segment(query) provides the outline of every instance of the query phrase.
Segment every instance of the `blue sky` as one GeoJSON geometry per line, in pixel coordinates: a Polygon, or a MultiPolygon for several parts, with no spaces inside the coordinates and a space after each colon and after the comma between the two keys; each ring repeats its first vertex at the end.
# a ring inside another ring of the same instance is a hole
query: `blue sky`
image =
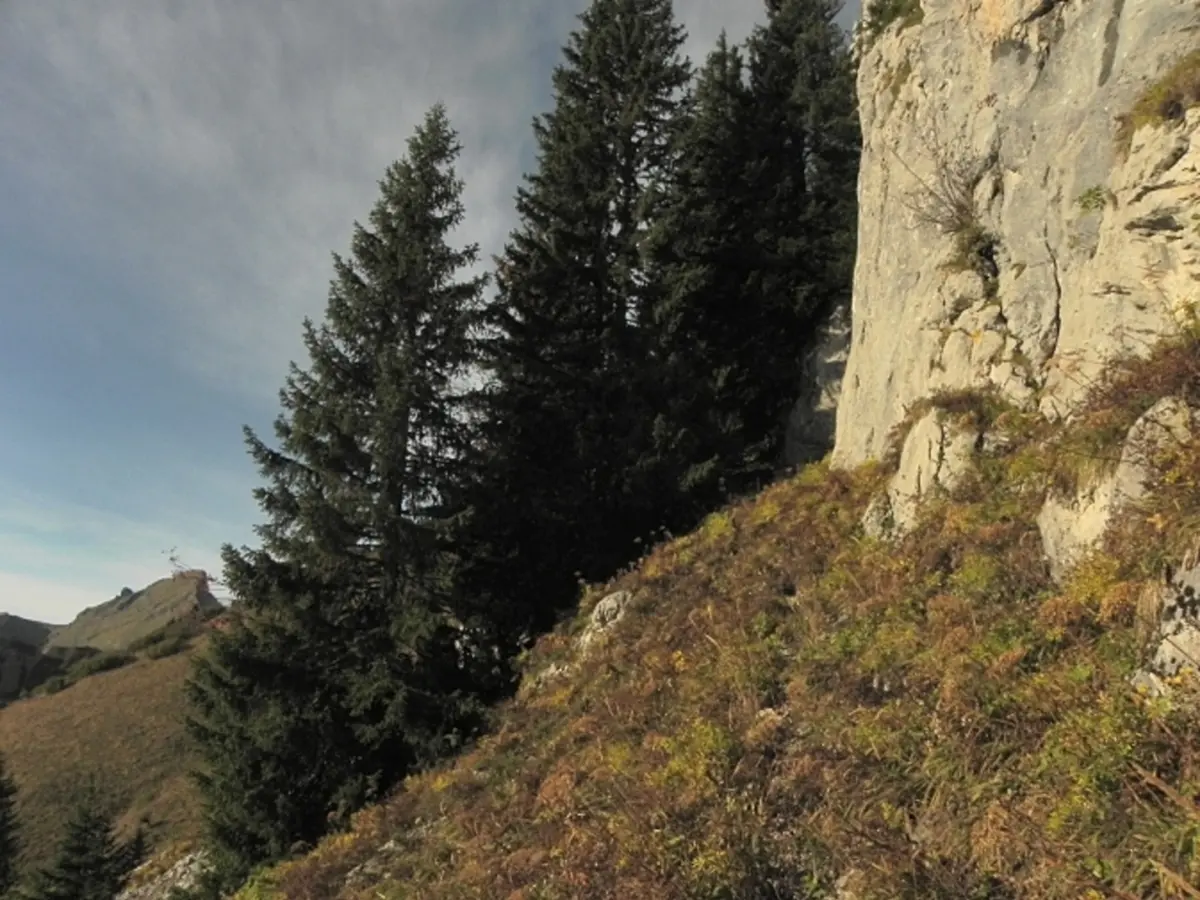
{"type": "MultiPolygon", "coordinates": [[[[530,119],[548,105],[550,70],[584,0],[358,0],[340,5],[321,0],[5,0],[0,3],[0,610],[57,623],[129,586],[137,588],[171,571],[165,552],[175,547],[183,563],[218,573],[221,542],[250,543],[258,512],[250,493],[258,480],[240,438],[243,423],[268,437],[288,359],[302,362],[301,318],[322,316],[331,271],[330,252],[346,250],[354,219],[366,220],[380,177],[431,104],[443,100],[465,146],[459,169],[467,184],[465,240],[478,241],[487,260],[512,225],[512,195],[531,159],[530,119]]],[[[739,41],[762,16],[762,0],[676,0],[694,59],[701,60],[722,28],[739,41]]]]}

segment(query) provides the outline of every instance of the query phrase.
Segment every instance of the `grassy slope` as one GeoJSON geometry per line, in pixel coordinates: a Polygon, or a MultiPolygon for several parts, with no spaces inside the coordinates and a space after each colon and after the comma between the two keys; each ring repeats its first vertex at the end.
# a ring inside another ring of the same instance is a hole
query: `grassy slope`
{"type": "Polygon", "coordinates": [[[182,618],[193,616],[220,608],[209,593],[206,580],[192,576],[179,576],[161,579],[126,598],[118,597],[83,612],[69,625],[55,631],[48,642],[52,646],[87,646],[106,651],[120,650],[182,618]]]}
{"type": "Polygon", "coordinates": [[[156,824],[155,844],[192,841],[198,834],[198,803],[185,773],[190,763],[189,746],[182,725],[182,690],[189,664],[190,652],[157,660],[141,659],[124,668],[87,677],[58,694],[19,701],[0,711],[0,746],[20,790],[18,810],[26,849],[25,864],[44,862],[52,851],[68,809],[69,796],[93,772],[104,797],[121,812],[120,827],[130,830],[143,815],[156,824]]]}
{"type": "Polygon", "coordinates": [[[1127,687],[1146,637],[1137,602],[1192,539],[1200,516],[1200,446],[1174,447],[1158,461],[1153,496],[1061,590],[1049,581],[1034,518],[1048,490],[1068,488],[1114,456],[1130,423],[1158,397],[1179,393],[1200,405],[1200,345],[1191,339],[1115,371],[1070,433],[977,394],[944,395],[937,404],[952,419],[981,421],[1010,440],[1009,450],[992,450],[954,496],[932,501],[921,528],[895,547],[867,540],[858,523],[887,466],[839,475],[820,465],[708,520],[697,533],[654,550],[636,570],[587,595],[576,623],[542,640],[527,661],[530,674],[578,658],[571,644],[593,604],[610,589],[629,589],[636,598],[609,640],[567,676],[527,692],[502,710],[497,731],[452,764],[410,779],[389,801],[359,814],[352,832],[331,837],[310,854],[260,874],[242,893],[242,900],[270,897],[452,900],[586,898],[833,898],[838,880],[860,898],[1067,898],[1200,896],[1178,885],[1200,883],[1200,748],[1194,739],[1200,717],[1185,704],[1149,700],[1127,687]]]}

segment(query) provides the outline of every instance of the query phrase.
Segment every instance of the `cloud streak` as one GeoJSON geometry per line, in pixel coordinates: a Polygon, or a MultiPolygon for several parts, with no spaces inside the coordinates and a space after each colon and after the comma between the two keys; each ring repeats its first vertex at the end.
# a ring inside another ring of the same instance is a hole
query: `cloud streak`
{"type": "MultiPolygon", "coordinates": [[[[484,266],[513,226],[512,195],[532,160],[531,118],[550,104],[550,73],[584,0],[511,0],[503,4],[466,0],[253,0],[111,0],[105,3],[9,0],[0,7],[0,239],[0,473],[36,500],[0,502],[7,530],[0,556],[0,606],[20,584],[95,585],[104,600],[135,576],[116,577],[117,569],[146,574],[155,567],[163,533],[212,560],[219,540],[241,541],[255,517],[248,497],[254,476],[242,454],[238,425],[245,421],[267,432],[288,359],[301,359],[300,319],[323,314],[333,251],[345,251],[355,219],[366,220],[381,177],[432,103],[443,100],[465,147],[460,163],[468,216],[459,238],[481,245],[484,266]],[[40,531],[38,514],[48,511],[59,525],[80,513],[90,550],[66,551],[61,534],[40,531]]],[[[723,28],[739,41],[762,16],[762,0],[679,0],[676,11],[691,35],[688,52],[699,63],[723,28]]]]}

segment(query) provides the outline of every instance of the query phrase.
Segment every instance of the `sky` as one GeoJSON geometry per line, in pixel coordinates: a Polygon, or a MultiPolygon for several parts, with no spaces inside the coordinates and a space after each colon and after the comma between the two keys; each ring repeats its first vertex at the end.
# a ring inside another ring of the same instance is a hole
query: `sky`
{"type": "MultiPolygon", "coordinates": [[[[468,216],[457,239],[480,244],[483,261],[499,250],[514,221],[512,197],[533,159],[531,118],[550,107],[550,74],[586,0],[361,0],[338,4],[323,0],[0,0],[0,610],[58,625],[129,586],[136,589],[171,573],[170,557],[220,576],[219,546],[254,543],[256,473],[241,441],[243,424],[269,439],[289,359],[304,364],[301,319],[321,319],[332,273],[331,252],[346,252],[354,221],[366,221],[382,175],[433,102],[444,102],[464,148],[458,164],[468,216]]],[[[763,18],[763,0],[676,0],[677,15],[689,31],[688,55],[700,62],[722,29],[739,41],[763,18]]],[[[857,3],[842,12],[847,26],[857,14],[857,3]]]]}

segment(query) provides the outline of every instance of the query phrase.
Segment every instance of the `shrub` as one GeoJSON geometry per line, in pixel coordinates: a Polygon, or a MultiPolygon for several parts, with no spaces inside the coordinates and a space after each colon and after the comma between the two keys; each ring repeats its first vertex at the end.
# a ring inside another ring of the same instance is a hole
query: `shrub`
{"type": "Polygon", "coordinates": [[[184,634],[177,634],[165,637],[145,648],[144,655],[149,659],[161,659],[181,652],[189,646],[191,638],[184,634]]]}
{"type": "Polygon", "coordinates": [[[122,667],[133,661],[135,656],[124,652],[104,652],[79,661],[70,667],[65,676],[73,682],[88,676],[122,667]]]}
{"type": "Polygon", "coordinates": [[[918,24],[923,20],[924,12],[919,0],[874,0],[866,5],[863,23],[866,33],[871,41],[877,38],[893,23],[899,22],[901,30],[912,25],[918,24]]]}
{"type": "Polygon", "coordinates": [[[1130,150],[1134,133],[1144,126],[1181,121],[1189,109],[1200,103],[1200,50],[1195,50],[1181,60],[1144,92],[1129,112],[1118,119],[1117,142],[1118,151],[1121,156],[1126,156],[1130,150]]]}

